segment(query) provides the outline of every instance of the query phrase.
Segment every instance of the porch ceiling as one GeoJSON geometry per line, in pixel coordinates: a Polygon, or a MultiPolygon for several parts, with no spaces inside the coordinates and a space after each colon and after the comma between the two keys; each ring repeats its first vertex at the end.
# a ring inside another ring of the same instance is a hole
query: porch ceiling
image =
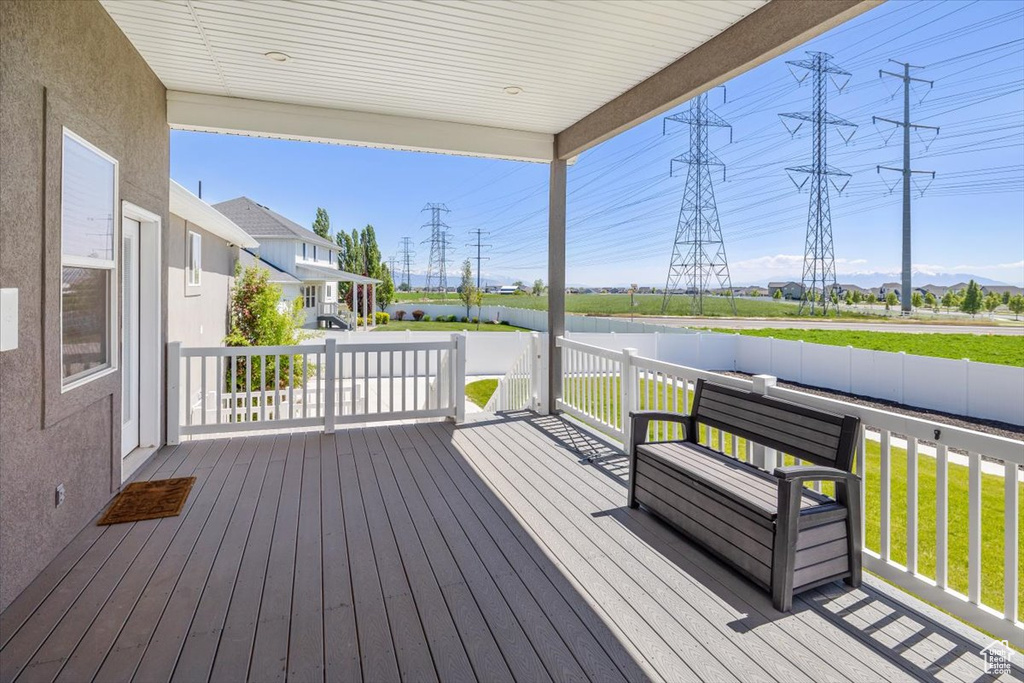
{"type": "MultiPolygon", "coordinates": [[[[559,144],[559,157],[566,158],[639,120],[621,98],[696,50],[703,53],[702,64],[708,64],[708,46],[721,55],[721,74],[738,72],[779,48],[791,46],[875,4],[881,0],[826,0],[821,2],[750,0],[623,0],[609,3],[586,0],[544,0],[496,2],[354,0],[294,3],[225,0],[99,0],[168,88],[168,116],[172,127],[190,129],[550,162],[557,133],[571,131],[572,145],[559,144]],[[281,52],[290,58],[278,63],[265,54],[281,52]],[[733,39],[719,40],[736,23],[733,39]],[[507,87],[521,87],[519,95],[506,94],[507,87]]],[[[674,78],[640,98],[647,114],[695,91],[690,78],[674,78]]],[[[717,74],[701,70],[699,86],[709,87],[717,74]]]]}

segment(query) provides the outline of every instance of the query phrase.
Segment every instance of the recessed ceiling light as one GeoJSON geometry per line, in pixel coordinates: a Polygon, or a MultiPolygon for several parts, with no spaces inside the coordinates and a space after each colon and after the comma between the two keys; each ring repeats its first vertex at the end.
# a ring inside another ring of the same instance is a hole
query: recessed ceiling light
{"type": "Polygon", "coordinates": [[[273,51],[265,53],[265,57],[275,62],[282,63],[290,61],[290,56],[282,52],[276,51],[273,51]]]}
{"type": "Polygon", "coordinates": [[[507,86],[503,89],[506,94],[511,95],[517,95],[523,92],[523,88],[519,86],[507,86]]]}

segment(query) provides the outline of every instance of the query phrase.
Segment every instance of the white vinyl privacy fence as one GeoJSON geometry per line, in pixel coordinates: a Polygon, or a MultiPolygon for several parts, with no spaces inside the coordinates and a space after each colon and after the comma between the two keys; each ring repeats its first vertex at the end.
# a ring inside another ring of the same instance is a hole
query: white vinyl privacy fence
{"type": "Polygon", "coordinates": [[[465,336],[454,333],[444,340],[420,340],[382,344],[364,342],[340,343],[329,337],[323,343],[269,347],[183,347],[180,342],[168,343],[167,360],[168,443],[178,443],[182,436],[322,426],[327,433],[333,432],[335,425],[422,418],[447,417],[461,422],[465,413],[465,336]]]}
{"type": "MultiPolygon", "coordinates": [[[[576,339],[558,338],[557,345],[562,360],[562,386],[557,408],[623,444],[630,443],[629,411],[652,410],[689,413],[696,380],[703,379],[753,391],[839,414],[855,415],[861,420],[855,471],[864,479],[862,510],[879,512],[869,529],[865,513],[863,538],[878,538],[877,546],[863,549],[865,568],[983,629],[1014,642],[1024,642],[1024,625],[1020,621],[1020,510],[1021,468],[1024,464],[1024,442],[777,387],[774,378],[763,374],[750,380],[645,357],[634,348],[613,349],[584,343],[576,339]],[[998,589],[983,600],[983,576],[997,579],[998,589]],[[1001,544],[1001,552],[984,554],[990,564],[983,564],[982,542],[1001,544]],[[966,464],[966,486],[961,475],[965,467],[951,465],[952,452],[966,464]],[[927,569],[921,557],[923,547],[934,559],[927,569]],[[934,500],[934,509],[921,509],[924,500],[934,500]],[[951,570],[966,566],[964,578],[951,570]],[[966,558],[952,550],[966,546],[966,558]],[[998,474],[983,474],[983,458],[987,469],[998,474]],[[966,515],[952,514],[953,510],[966,510],[966,515]]],[[[700,442],[769,471],[786,462],[786,455],[712,428],[699,434],[700,442]]],[[[678,425],[663,423],[653,425],[655,439],[679,438],[678,425]]]]}

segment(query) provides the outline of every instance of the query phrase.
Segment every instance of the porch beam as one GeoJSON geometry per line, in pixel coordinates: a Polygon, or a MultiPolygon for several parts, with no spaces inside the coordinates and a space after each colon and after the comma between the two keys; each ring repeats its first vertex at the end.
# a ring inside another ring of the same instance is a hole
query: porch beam
{"type": "Polygon", "coordinates": [[[174,129],[235,134],[293,140],[415,151],[445,153],[533,162],[548,162],[552,159],[554,135],[548,134],[453,122],[212,95],[169,90],[167,94],[167,123],[174,129]]]}
{"type": "Polygon", "coordinates": [[[623,131],[679,105],[695,96],[808,41],[818,35],[880,4],[884,0],[772,0],[718,35],[560,132],[556,138],[556,156],[560,159],[572,158],[623,131]]]}
{"type": "Polygon", "coordinates": [[[565,159],[554,159],[550,165],[549,194],[548,266],[548,411],[552,413],[556,412],[556,405],[562,394],[562,370],[561,357],[555,340],[565,332],[566,205],[567,187],[567,164],[565,159]]]}

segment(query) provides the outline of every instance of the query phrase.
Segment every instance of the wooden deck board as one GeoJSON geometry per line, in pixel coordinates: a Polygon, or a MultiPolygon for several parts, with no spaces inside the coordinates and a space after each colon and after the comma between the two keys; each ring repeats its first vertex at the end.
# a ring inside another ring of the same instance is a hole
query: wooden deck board
{"type": "Polygon", "coordinates": [[[137,479],[195,475],[198,480],[180,516],[107,527],[86,526],[0,617],[0,681],[168,680],[421,681],[663,681],[696,680],[772,681],[911,680],[958,683],[987,680],[978,652],[989,639],[893,590],[828,584],[796,598],[792,613],[776,613],[766,595],[645,512],[626,508],[623,459],[600,440],[555,417],[485,415],[462,427],[433,423],[193,442],[163,449],[140,469],[137,479]],[[590,463],[579,452],[600,456],[590,463]]]}

